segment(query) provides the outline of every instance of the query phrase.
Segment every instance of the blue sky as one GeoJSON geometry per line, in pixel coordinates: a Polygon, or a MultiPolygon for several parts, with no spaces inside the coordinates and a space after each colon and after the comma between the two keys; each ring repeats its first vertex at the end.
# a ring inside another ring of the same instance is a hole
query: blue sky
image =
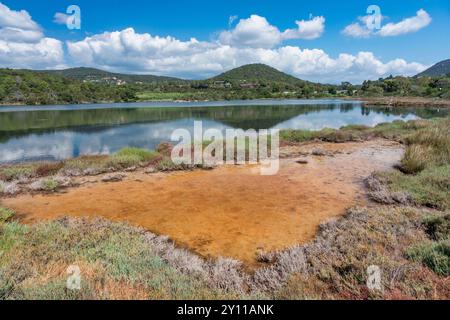
{"type": "Polygon", "coordinates": [[[450,28],[450,0],[344,1],[280,1],[230,0],[225,2],[197,0],[189,1],[131,1],[42,0],[38,1],[10,0],[0,0],[9,11],[0,14],[8,16],[25,9],[34,25],[23,28],[27,31],[40,32],[25,40],[13,37],[8,32],[2,41],[2,29],[21,29],[20,25],[0,16],[0,67],[26,67],[42,69],[87,65],[115,71],[174,75],[187,78],[199,78],[206,77],[245,63],[258,62],[268,63],[284,71],[309,80],[324,82],[339,82],[343,80],[359,82],[367,78],[375,78],[392,73],[410,75],[441,60],[450,58],[450,41],[444,39],[450,28]],[[81,10],[81,30],[69,30],[65,24],[54,22],[56,12],[65,13],[67,6],[77,4],[81,10]],[[379,5],[383,17],[381,27],[391,24],[391,28],[371,32],[365,29],[365,22],[358,18],[365,16],[367,7],[373,4],[379,5]],[[345,28],[353,24],[358,24],[356,31],[344,32],[345,28]],[[37,56],[33,59],[24,57],[32,52],[37,56]],[[298,20],[303,20],[306,25],[296,25],[298,20]],[[230,17],[234,17],[233,22],[229,25],[230,17]],[[310,32],[304,31],[307,24],[310,32]],[[192,42],[193,37],[198,43],[192,42]]]}

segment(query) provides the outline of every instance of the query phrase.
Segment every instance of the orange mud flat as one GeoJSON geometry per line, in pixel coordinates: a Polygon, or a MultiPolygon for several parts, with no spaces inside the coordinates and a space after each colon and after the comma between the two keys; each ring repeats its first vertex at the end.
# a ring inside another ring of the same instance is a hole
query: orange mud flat
{"type": "Polygon", "coordinates": [[[297,164],[298,158],[282,159],[279,174],[272,176],[262,176],[256,166],[222,166],[210,171],[199,171],[156,174],[131,173],[121,182],[110,183],[98,182],[71,189],[64,193],[45,195],[25,195],[3,200],[3,205],[14,209],[28,223],[65,216],[88,217],[98,216],[117,221],[129,222],[161,235],[167,235],[179,245],[187,248],[204,257],[231,257],[242,261],[250,266],[256,264],[256,252],[278,250],[313,239],[320,224],[331,218],[343,215],[349,207],[366,203],[363,181],[372,171],[389,169],[400,159],[403,151],[398,144],[382,140],[360,143],[331,144],[323,143],[289,148],[288,152],[307,152],[318,147],[333,152],[334,156],[307,156],[308,164],[297,164]]]}

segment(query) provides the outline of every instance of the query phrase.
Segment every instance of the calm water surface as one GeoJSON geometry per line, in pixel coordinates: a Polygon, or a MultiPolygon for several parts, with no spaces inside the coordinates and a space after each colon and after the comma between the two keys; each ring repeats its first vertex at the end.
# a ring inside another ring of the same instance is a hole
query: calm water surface
{"type": "Polygon", "coordinates": [[[109,154],[127,146],[154,148],[162,141],[169,141],[174,129],[183,128],[193,131],[193,123],[197,120],[203,121],[203,129],[214,128],[224,130],[228,128],[257,129],[300,129],[319,130],[325,128],[338,128],[351,124],[358,124],[372,126],[385,122],[444,116],[448,115],[448,110],[442,109],[365,107],[361,103],[336,100],[258,100],[254,101],[189,102],[179,103],[171,102],[87,105],[20,107],[0,107],[0,163],[36,160],[59,160],[89,154],[109,154]]]}

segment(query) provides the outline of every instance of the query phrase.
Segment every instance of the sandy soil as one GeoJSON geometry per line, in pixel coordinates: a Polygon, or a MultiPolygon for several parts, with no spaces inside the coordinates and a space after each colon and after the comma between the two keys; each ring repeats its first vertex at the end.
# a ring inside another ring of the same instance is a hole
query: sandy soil
{"type": "Polygon", "coordinates": [[[210,171],[204,171],[146,174],[142,172],[129,173],[122,182],[108,183],[100,182],[101,177],[89,178],[84,185],[56,194],[25,195],[3,200],[3,205],[14,209],[26,224],[46,219],[52,219],[63,216],[100,216],[117,221],[124,221],[141,226],[153,232],[170,236],[178,245],[186,247],[205,257],[225,256],[241,260],[250,266],[256,264],[256,252],[277,250],[308,241],[315,236],[318,226],[328,219],[342,215],[350,206],[367,204],[362,180],[375,170],[387,170],[400,160],[403,151],[401,146],[393,142],[381,140],[367,142],[338,144],[318,143],[282,148],[282,156],[311,153],[313,149],[321,148],[327,152],[326,156],[303,156],[282,159],[279,173],[274,176],[260,176],[258,166],[223,166],[210,171]],[[297,163],[301,159],[307,159],[308,163],[304,164],[297,163]]]}

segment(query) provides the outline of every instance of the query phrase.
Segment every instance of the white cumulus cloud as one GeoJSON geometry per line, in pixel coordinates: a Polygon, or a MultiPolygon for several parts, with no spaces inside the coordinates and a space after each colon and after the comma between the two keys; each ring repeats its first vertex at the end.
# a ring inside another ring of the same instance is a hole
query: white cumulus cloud
{"type": "Polygon", "coordinates": [[[47,68],[61,66],[63,65],[64,58],[63,43],[59,40],[45,37],[40,26],[33,20],[27,11],[15,11],[0,3],[0,67],[31,68],[47,68]]]}
{"type": "Polygon", "coordinates": [[[270,24],[265,17],[262,17],[258,15],[251,15],[249,18],[240,20],[233,30],[221,31],[219,38],[221,44],[239,47],[264,48],[271,48],[277,46],[285,40],[292,39],[305,39],[309,40],[319,38],[325,30],[325,17],[315,17],[310,20],[306,20],[296,21],[297,27],[296,29],[288,29],[282,32],[277,27],[270,24]]]}
{"type": "Polygon", "coordinates": [[[367,38],[371,36],[389,37],[412,33],[416,32],[424,28],[430,24],[432,20],[431,16],[424,10],[420,8],[417,12],[415,16],[403,19],[402,21],[395,23],[388,23],[382,26],[379,30],[375,29],[370,29],[367,25],[367,20],[372,16],[366,16],[358,18],[359,22],[353,23],[345,27],[342,31],[344,35],[357,38],[367,38]]]}
{"type": "Polygon", "coordinates": [[[383,26],[379,32],[379,35],[384,37],[389,36],[395,36],[415,32],[427,26],[431,23],[432,19],[428,13],[425,10],[421,9],[416,13],[416,16],[404,19],[400,22],[396,23],[389,23],[383,26]]]}

